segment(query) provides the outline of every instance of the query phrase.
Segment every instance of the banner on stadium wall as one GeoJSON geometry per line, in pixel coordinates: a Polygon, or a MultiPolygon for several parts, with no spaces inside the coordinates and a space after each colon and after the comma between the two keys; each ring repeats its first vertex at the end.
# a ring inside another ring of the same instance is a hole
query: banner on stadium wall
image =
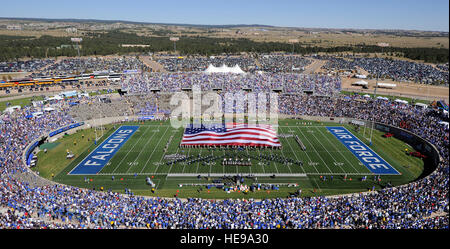
{"type": "Polygon", "coordinates": [[[123,73],[126,74],[134,74],[139,72],[139,70],[135,69],[133,70],[124,70],[123,73]]]}
{"type": "Polygon", "coordinates": [[[399,134],[400,132],[400,136],[401,136],[405,139],[409,141],[410,141],[414,140],[414,136],[411,134],[404,131],[400,131],[399,134]]]}
{"type": "Polygon", "coordinates": [[[383,125],[377,124],[375,125],[375,129],[380,130],[386,132],[390,132],[390,131],[389,127],[383,125]]]}
{"type": "Polygon", "coordinates": [[[38,146],[40,141],[37,141],[35,142],[30,146],[25,155],[26,157],[26,164],[29,166],[31,162],[31,160],[33,156],[33,154],[31,152],[38,146]]]}
{"type": "Polygon", "coordinates": [[[138,120],[154,120],[155,119],[154,115],[149,115],[147,116],[140,116],[139,115],[138,120]]]}
{"type": "Polygon", "coordinates": [[[79,122],[81,123],[77,123],[61,128],[60,128],[54,131],[49,133],[49,137],[52,137],[56,135],[71,129],[84,125],[84,122],[79,122]]]}
{"type": "Polygon", "coordinates": [[[365,122],[357,120],[351,120],[351,123],[357,125],[364,126],[365,124],[365,122]]]}

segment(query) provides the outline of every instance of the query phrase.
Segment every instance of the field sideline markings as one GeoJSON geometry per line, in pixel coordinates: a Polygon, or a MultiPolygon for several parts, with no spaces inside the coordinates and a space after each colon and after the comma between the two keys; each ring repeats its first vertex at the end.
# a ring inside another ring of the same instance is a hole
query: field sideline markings
{"type": "MultiPolygon", "coordinates": [[[[307,152],[305,152],[305,154],[308,158],[309,162],[312,163],[313,162],[309,156],[307,152]]],[[[293,151],[295,156],[297,157],[297,156],[294,149],[291,147],[292,151],[293,151]]],[[[316,167],[312,166],[316,171],[318,174],[319,172],[316,167]]],[[[306,173],[306,170],[303,171],[306,173]]],[[[299,127],[297,126],[296,126],[297,128],[299,127]]]]}
{"type": "MultiPolygon", "coordinates": [[[[141,148],[141,149],[136,157],[130,165],[126,172],[128,173],[131,168],[133,167],[134,163],[135,161],[136,163],[137,157],[138,159],[140,155],[148,143],[153,137],[155,133],[151,136],[151,137],[145,144],[143,148],[141,148]]],[[[149,129],[146,131],[151,130],[153,129],[149,129]]],[[[144,137],[143,135],[141,138],[144,137]]]]}
{"type": "Polygon", "coordinates": [[[306,141],[310,144],[311,149],[317,154],[324,164],[326,168],[331,172],[329,173],[333,173],[329,167],[328,167],[326,163],[322,157],[316,150],[313,145],[309,140],[303,133],[299,127],[296,128],[299,130],[303,137],[305,137],[306,141]]]}
{"type": "MultiPolygon", "coordinates": [[[[286,127],[284,128],[291,127],[314,127],[312,128],[317,127],[327,127],[324,125],[310,125],[306,126],[292,125],[278,125],[278,127],[286,127]]],[[[162,127],[173,126],[169,124],[165,125],[157,125],[141,124],[137,125],[140,126],[153,126],[162,127]]],[[[340,126],[334,126],[337,127],[342,127],[340,126]]]]}
{"type": "MultiPolygon", "coordinates": [[[[321,189],[319,185],[314,178],[309,178],[313,180],[314,184],[318,187],[319,191],[321,191],[321,189]]],[[[294,149],[292,147],[289,141],[288,143],[292,151],[297,159],[298,160],[297,154],[296,154],[294,149]]],[[[312,161],[310,157],[309,157],[308,153],[305,152],[305,154],[308,158],[311,163],[312,161]]],[[[316,167],[314,166],[312,167],[316,170],[317,174],[320,174],[316,167]]],[[[302,166],[301,168],[304,172],[305,174],[310,175],[309,174],[307,174],[305,168],[304,170],[302,166]]],[[[314,175],[314,173],[310,174],[312,175],[314,175]]],[[[298,126],[296,126],[297,128],[298,130],[298,126]]]]}
{"type": "MultiPolygon", "coordinates": [[[[141,174],[144,170],[150,159],[154,152],[155,152],[156,148],[158,148],[159,144],[166,133],[170,126],[167,126],[167,127],[164,133],[159,140],[157,144],[151,154],[148,158],[144,166],[141,170],[140,172],[141,174]]],[[[157,133],[155,131],[155,133],[153,135],[157,133]]],[[[144,147],[146,147],[145,145],[144,147]]],[[[149,140],[150,142],[150,139],[149,140]]]]}
{"type": "MultiPolygon", "coordinates": [[[[322,143],[320,140],[320,139],[317,138],[313,132],[312,135],[319,143],[321,147],[322,146],[325,150],[332,158],[335,163],[339,163],[336,159],[326,148],[322,143]]],[[[344,173],[345,171],[341,166],[337,165],[344,173]]],[[[320,134],[320,130],[317,128],[316,128],[319,132],[320,134]]]]}
{"type": "MultiPolygon", "coordinates": [[[[246,152],[248,157],[250,158],[250,154],[248,150],[248,147],[246,147],[246,152]]],[[[251,175],[252,171],[252,166],[250,166],[249,168],[249,172],[251,175]]]]}
{"type": "MultiPolygon", "coordinates": [[[[99,173],[97,174],[81,174],[79,175],[104,176],[112,175],[116,176],[127,175],[125,176],[140,175],[167,175],[167,177],[172,177],[173,175],[188,176],[198,176],[198,174],[196,173],[169,173],[171,174],[163,173],[110,173],[99,173]]],[[[304,174],[300,173],[293,173],[291,174],[287,173],[283,173],[286,175],[296,176],[297,175],[302,175],[303,177],[309,175],[375,175],[375,173],[368,173],[308,173],[304,174]]],[[[211,177],[212,176],[216,174],[221,176],[225,175],[229,175],[233,173],[220,174],[222,173],[211,173],[211,177]]],[[[399,176],[396,174],[382,174],[385,176],[399,176]]],[[[272,173],[261,173],[268,176],[272,176],[274,174],[272,173]]],[[[254,175],[259,174],[259,173],[254,173],[250,175],[254,175]]],[[[209,174],[207,173],[200,173],[203,174],[209,174]]],[[[249,175],[247,174],[241,174],[244,175],[249,175]]]]}
{"type": "MultiPolygon", "coordinates": [[[[163,151],[162,155],[158,163],[159,163],[156,168],[154,172],[155,173],[156,173],[160,165],[162,165],[161,162],[164,157],[164,156],[167,154],[163,151]]],[[[173,139],[172,139],[169,144],[168,147],[169,149],[170,144],[171,144],[173,139]]]]}
{"type": "MultiPolygon", "coordinates": [[[[128,173],[130,169],[134,166],[134,162],[136,162],[139,157],[143,151],[144,151],[147,146],[147,145],[151,140],[152,142],[152,140],[154,136],[157,132],[153,132],[152,136],[148,140],[141,149],[135,159],[134,159],[132,164],[130,164],[130,166],[127,170],[126,172],[128,173]]],[[[153,129],[148,129],[153,131],[155,130],[153,129]]]]}
{"type": "MultiPolygon", "coordinates": [[[[128,173],[130,169],[134,166],[134,164],[137,160],[146,147],[148,143],[152,140],[153,136],[157,133],[155,131],[150,138],[141,149],[136,157],[130,165],[126,172],[128,173]]],[[[153,129],[149,129],[146,131],[151,130],[153,131],[153,129]]],[[[142,137],[144,137],[143,135],[142,137]]]]}
{"type": "MultiPolygon", "coordinates": [[[[173,165],[174,164],[171,164],[169,169],[168,174],[170,174],[171,169],[172,171],[173,165]]],[[[180,147],[181,146],[177,146],[177,148],[175,154],[178,154],[180,147]]],[[[180,140],[180,142],[183,136],[184,132],[183,132],[180,140]]],[[[179,132],[177,129],[177,134],[179,132]]],[[[167,180],[167,175],[166,178],[167,180]]]]}
{"type": "MultiPolygon", "coordinates": [[[[278,174],[279,172],[279,170],[278,169],[275,161],[271,162],[273,163],[277,172],[278,174]]],[[[273,152],[271,148],[270,150],[270,154],[273,155],[273,152]]]]}
{"type": "MultiPolygon", "coordinates": [[[[299,160],[298,156],[297,155],[291,145],[288,138],[285,138],[288,144],[296,159],[299,160]]],[[[321,191],[321,189],[319,185],[314,178],[309,178],[308,176],[308,179],[312,179],[315,185],[318,187],[319,191],[321,191]]],[[[301,166],[300,167],[302,171],[303,171],[305,175],[310,175],[308,174],[307,174],[305,169],[303,169],[303,165],[301,166]]],[[[310,161],[311,162],[312,162],[310,158],[309,157],[308,153],[305,153],[310,161]]],[[[313,167],[317,172],[319,175],[318,169],[317,171],[316,167],[313,167]]],[[[292,171],[291,172],[292,174],[292,171]]]]}
{"type": "MultiPolygon", "coordinates": [[[[186,158],[189,158],[191,149],[191,147],[188,147],[187,154],[186,158]]],[[[183,168],[182,173],[184,173],[185,169],[187,163],[185,162],[183,162],[183,168]]],[[[183,132],[183,136],[181,137],[184,137],[184,130],[183,132]]]]}
{"type": "MultiPolygon", "coordinates": [[[[286,155],[284,153],[283,148],[281,149],[283,156],[284,157],[286,158],[286,155]]],[[[289,165],[285,165],[288,166],[290,173],[292,173],[291,167],[289,165]]],[[[287,138],[284,139],[289,140],[287,138]]],[[[281,129],[280,130],[281,132],[281,129]]],[[[289,145],[290,147],[290,144],[289,145]]],[[[297,159],[298,161],[298,158],[297,159]]]]}

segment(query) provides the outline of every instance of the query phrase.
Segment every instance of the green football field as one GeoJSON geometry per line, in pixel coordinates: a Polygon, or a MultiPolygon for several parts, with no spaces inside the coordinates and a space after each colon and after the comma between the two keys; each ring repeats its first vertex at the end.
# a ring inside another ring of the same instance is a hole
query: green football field
{"type": "MultiPolygon", "coordinates": [[[[64,137],[46,154],[40,153],[37,168],[42,175],[62,183],[84,187],[123,192],[125,188],[130,189],[136,194],[171,196],[175,193],[181,196],[216,197],[220,198],[235,197],[235,193],[229,194],[219,189],[209,189],[205,192],[207,186],[221,177],[239,175],[246,177],[245,184],[257,183],[278,185],[279,189],[270,193],[275,196],[285,196],[299,188],[308,190],[311,195],[320,194],[332,194],[365,191],[374,187],[378,189],[388,183],[394,185],[406,183],[418,177],[423,169],[423,160],[404,154],[405,147],[412,151],[410,146],[395,138],[382,138],[382,132],[373,130],[373,144],[370,148],[397,170],[400,175],[382,175],[382,182],[375,181],[373,173],[365,166],[332,134],[325,127],[334,126],[344,127],[362,141],[368,143],[369,129],[362,128],[358,131],[351,125],[298,120],[283,120],[279,122],[278,135],[283,149],[247,149],[179,148],[184,130],[172,128],[169,122],[150,121],[143,123],[129,123],[125,124],[139,126],[138,130],[130,137],[98,173],[93,175],[69,175],[70,171],[78,165],[96,146],[91,141],[85,141],[94,135],[95,130],[89,129],[64,137]],[[242,160],[251,162],[251,166],[231,165],[223,165],[224,158],[231,161],[242,160]],[[76,157],[72,160],[55,160],[64,156],[67,149],[75,152],[76,157]],[[156,185],[156,193],[151,192],[145,180],[149,176],[156,185]],[[176,155],[187,158],[173,164],[170,157],[176,155]],[[303,151],[293,136],[297,135],[307,149],[303,151]],[[368,181],[361,181],[362,176],[367,176],[368,181]]],[[[120,125],[107,125],[101,138],[105,139],[120,127],[120,125]]],[[[261,194],[251,194],[247,193],[249,197],[261,197],[261,194]]],[[[228,181],[222,177],[222,182],[228,181]]],[[[97,144],[101,144],[101,140],[97,144]]]]}

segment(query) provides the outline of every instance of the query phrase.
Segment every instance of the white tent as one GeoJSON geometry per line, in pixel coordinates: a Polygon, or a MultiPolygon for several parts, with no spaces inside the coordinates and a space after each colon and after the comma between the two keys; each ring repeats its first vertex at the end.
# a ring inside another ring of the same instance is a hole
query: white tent
{"type": "Polygon", "coordinates": [[[50,112],[55,110],[55,109],[51,107],[47,107],[42,109],[45,111],[50,112]]]}
{"type": "Polygon", "coordinates": [[[423,103],[416,103],[415,106],[418,106],[423,108],[424,109],[428,108],[428,105],[423,103]]]}
{"type": "Polygon", "coordinates": [[[233,67],[229,67],[224,64],[223,65],[219,67],[215,67],[214,65],[210,64],[206,70],[203,72],[208,73],[230,73],[241,74],[245,74],[245,73],[237,64],[233,67]]]}
{"type": "Polygon", "coordinates": [[[54,95],[56,96],[45,99],[49,101],[54,100],[61,100],[64,98],[58,95],[54,95]]]}
{"type": "Polygon", "coordinates": [[[371,98],[371,96],[367,94],[366,94],[362,96],[366,98],[371,98]]]}
{"type": "Polygon", "coordinates": [[[16,106],[7,107],[4,111],[5,113],[7,112],[11,114],[12,113],[16,110],[20,110],[21,108],[22,107],[18,105],[16,106]]]}
{"type": "Polygon", "coordinates": [[[408,101],[404,100],[396,99],[395,102],[397,103],[408,104],[408,101]]]}
{"type": "Polygon", "coordinates": [[[396,87],[396,84],[388,83],[378,83],[378,85],[377,83],[378,87],[385,88],[389,88],[391,89],[396,87]]]}
{"type": "Polygon", "coordinates": [[[367,86],[368,84],[369,83],[363,80],[361,80],[353,83],[352,84],[352,85],[367,86]]]}
{"type": "Polygon", "coordinates": [[[208,73],[216,73],[220,71],[220,70],[219,68],[214,66],[215,65],[210,64],[206,70],[203,72],[208,73]]]}
{"type": "Polygon", "coordinates": [[[356,74],[355,77],[361,79],[365,79],[368,77],[365,75],[356,74]]]}
{"type": "Polygon", "coordinates": [[[224,64],[221,64],[223,65],[219,67],[219,71],[223,73],[225,73],[229,71],[230,70],[229,67],[224,64]]]}
{"type": "Polygon", "coordinates": [[[378,96],[377,99],[386,100],[390,100],[386,97],[378,96]]]}
{"type": "Polygon", "coordinates": [[[35,112],[31,114],[33,115],[31,116],[35,117],[43,115],[43,112],[35,112]]]}
{"type": "Polygon", "coordinates": [[[230,69],[231,74],[232,73],[239,74],[245,74],[245,73],[240,67],[237,63],[235,66],[230,69]]]}

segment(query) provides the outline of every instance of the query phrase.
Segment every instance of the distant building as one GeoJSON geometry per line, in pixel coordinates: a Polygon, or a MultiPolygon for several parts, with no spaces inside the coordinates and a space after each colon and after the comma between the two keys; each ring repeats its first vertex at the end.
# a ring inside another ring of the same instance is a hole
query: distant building
{"type": "Polygon", "coordinates": [[[22,26],[20,25],[8,25],[7,28],[7,30],[22,30],[22,26]]]}
{"type": "Polygon", "coordinates": [[[68,48],[72,48],[75,46],[71,45],[63,44],[55,48],[58,49],[68,48]]]}
{"type": "Polygon", "coordinates": [[[77,28],[71,27],[70,28],[66,28],[66,32],[69,33],[77,33],[77,28]]]}
{"type": "Polygon", "coordinates": [[[142,44],[121,44],[121,47],[150,47],[150,45],[142,44]]]}

